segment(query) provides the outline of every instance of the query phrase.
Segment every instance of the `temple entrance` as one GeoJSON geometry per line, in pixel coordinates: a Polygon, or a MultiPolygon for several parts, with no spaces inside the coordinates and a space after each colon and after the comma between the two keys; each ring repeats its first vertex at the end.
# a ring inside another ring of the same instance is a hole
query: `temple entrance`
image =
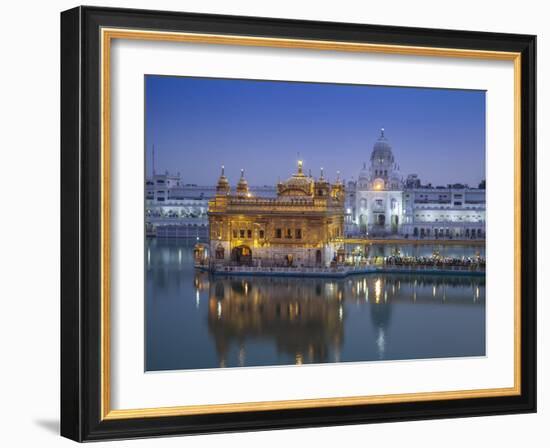
{"type": "Polygon", "coordinates": [[[377,215],[377,219],[376,221],[378,226],[384,226],[385,224],[385,214],[379,214],[377,215]]]}
{"type": "Polygon", "coordinates": [[[322,255],[321,250],[317,250],[315,256],[315,261],[317,265],[320,265],[322,262],[322,255]]]}
{"type": "Polygon", "coordinates": [[[250,265],[252,262],[252,253],[250,248],[244,244],[240,246],[236,247],[232,250],[231,257],[232,261],[242,265],[250,265]]]}
{"type": "Polygon", "coordinates": [[[359,218],[359,229],[360,233],[365,234],[367,233],[367,215],[363,214],[361,214],[359,218]]]}
{"type": "Polygon", "coordinates": [[[391,218],[391,229],[393,233],[397,233],[398,229],[399,222],[399,218],[397,215],[393,215],[391,218]]]}

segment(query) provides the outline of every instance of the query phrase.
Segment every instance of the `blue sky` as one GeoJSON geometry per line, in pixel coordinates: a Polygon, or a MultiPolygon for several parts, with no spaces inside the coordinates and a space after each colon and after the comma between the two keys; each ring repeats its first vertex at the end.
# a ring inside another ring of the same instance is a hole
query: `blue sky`
{"type": "Polygon", "coordinates": [[[245,169],[246,179],[253,185],[271,185],[293,173],[299,153],[304,162],[304,169],[318,175],[321,166],[330,179],[334,179],[338,169],[346,180],[356,179],[363,162],[368,162],[372,147],[383,127],[403,176],[412,173],[418,174],[423,182],[438,185],[460,182],[476,186],[485,176],[485,91],[288,82],[176,77],[148,75],[145,81],[146,109],[145,113],[146,171],[151,174],[151,147],[155,145],[157,171],[181,172],[185,183],[214,184],[224,163],[230,183],[236,184],[241,168],[245,169]]]}

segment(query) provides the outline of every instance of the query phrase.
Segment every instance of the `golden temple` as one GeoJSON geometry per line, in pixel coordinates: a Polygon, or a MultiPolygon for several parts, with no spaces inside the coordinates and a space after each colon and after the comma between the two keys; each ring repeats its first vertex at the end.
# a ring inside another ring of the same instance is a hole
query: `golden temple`
{"type": "Polygon", "coordinates": [[[326,266],[335,261],[342,251],[338,242],[344,235],[344,212],[345,192],[344,185],[339,178],[332,184],[324,177],[322,168],[320,177],[315,179],[310,175],[304,174],[302,161],[298,161],[297,172],[285,181],[277,183],[277,197],[256,197],[251,194],[243,171],[233,193],[223,168],[217,184],[215,197],[208,202],[208,212],[210,245],[209,256],[204,255],[203,261],[210,266],[234,265],[271,266],[290,266],[303,267],[326,266]]]}

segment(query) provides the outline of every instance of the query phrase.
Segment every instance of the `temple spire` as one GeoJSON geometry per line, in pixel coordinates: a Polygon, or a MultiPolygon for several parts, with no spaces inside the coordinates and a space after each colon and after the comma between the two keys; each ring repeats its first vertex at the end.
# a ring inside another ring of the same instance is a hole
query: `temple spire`
{"type": "Polygon", "coordinates": [[[221,172],[216,189],[217,193],[227,195],[230,191],[230,187],[229,182],[224,173],[224,165],[222,165],[221,168],[221,172]]]}
{"type": "Polygon", "coordinates": [[[385,138],[384,135],[384,129],[382,126],[381,131],[380,138],[385,138]]]}
{"type": "Polygon", "coordinates": [[[249,196],[249,191],[248,184],[244,176],[244,169],[241,169],[241,176],[237,184],[236,191],[237,195],[240,196],[249,196]]]}

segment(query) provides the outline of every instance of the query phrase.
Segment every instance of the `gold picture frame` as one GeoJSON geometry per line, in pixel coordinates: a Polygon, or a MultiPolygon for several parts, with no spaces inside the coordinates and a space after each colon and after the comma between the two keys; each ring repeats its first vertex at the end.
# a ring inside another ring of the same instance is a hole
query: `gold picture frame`
{"type": "MultiPolygon", "coordinates": [[[[523,322],[533,317],[521,313],[525,308],[525,277],[522,273],[523,259],[532,257],[531,244],[527,250],[522,237],[522,215],[531,219],[532,203],[526,204],[525,184],[532,181],[523,177],[526,170],[532,170],[532,161],[525,154],[533,150],[532,136],[524,134],[532,125],[532,116],[525,112],[533,107],[525,91],[531,87],[533,73],[529,70],[532,59],[532,36],[503,39],[503,49],[492,49],[488,36],[476,36],[478,48],[450,46],[450,42],[468,42],[459,32],[448,32],[445,38],[423,29],[427,41],[417,44],[395,43],[390,36],[383,43],[385,30],[366,30],[365,42],[314,38],[301,38],[276,37],[271,29],[265,35],[235,34],[221,32],[200,32],[195,29],[176,31],[170,29],[169,20],[177,20],[178,13],[145,13],[146,19],[158,24],[166,20],[166,29],[149,29],[145,26],[131,26],[133,19],[130,13],[108,11],[118,19],[104,19],[104,9],[77,8],[64,13],[66,33],[85,33],[75,22],[93,20],[94,37],[98,52],[94,60],[98,63],[99,133],[99,234],[98,271],[100,275],[99,296],[98,349],[99,353],[97,386],[99,390],[97,412],[87,414],[88,419],[95,419],[99,426],[115,422],[125,422],[125,429],[95,434],[89,426],[88,436],[81,434],[81,423],[67,422],[65,434],[74,439],[113,438],[132,435],[127,425],[140,419],[187,418],[194,416],[220,415],[327,408],[327,412],[340,408],[359,407],[405,403],[418,403],[478,399],[494,399],[510,397],[533,400],[531,388],[526,391],[525,363],[534,362],[531,352],[526,360],[523,322]],[[111,321],[110,287],[111,283],[110,247],[111,243],[111,45],[116,39],[150,41],[195,43],[222,46],[228,45],[330,51],[512,61],[514,68],[514,282],[514,387],[400,394],[255,402],[210,405],[196,405],[134,409],[112,409],[111,404],[111,321]],[[378,40],[368,41],[373,32],[381,36],[378,40]]],[[[257,19],[260,23],[300,28],[300,23],[267,23],[270,19],[257,19]]],[[[193,19],[181,14],[182,28],[193,28],[193,19]]],[[[321,24],[318,28],[337,29],[339,24],[321,24]]],[[[146,434],[164,433],[152,423],[151,429],[146,434]]],[[[219,18],[211,17],[212,23],[219,25],[219,18]]],[[[182,430],[175,433],[195,432],[182,430]]],[[[80,249],[69,247],[67,251],[80,249]]],[[[195,430],[200,431],[201,426],[197,425],[195,430]]],[[[346,32],[343,25],[340,32],[346,32]]],[[[71,59],[71,64],[79,64],[71,59]]]]}

